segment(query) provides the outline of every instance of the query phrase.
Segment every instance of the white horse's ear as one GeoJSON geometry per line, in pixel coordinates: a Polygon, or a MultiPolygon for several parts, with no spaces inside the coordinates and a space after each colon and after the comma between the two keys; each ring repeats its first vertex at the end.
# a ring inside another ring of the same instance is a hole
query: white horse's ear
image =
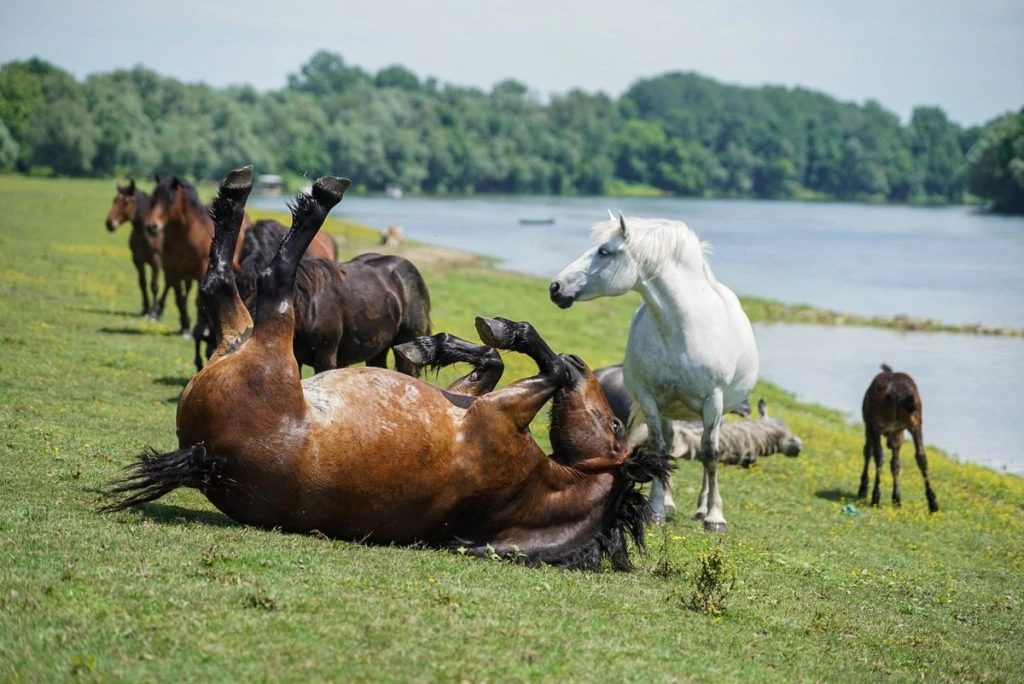
{"type": "Polygon", "coordinates": [[[624,238],[626,234],[626,225],[624,217],[621,210],[618,215],[620,226],[621,232],[624,238]]]}
{"type": "Polygon", "coordinates": [[[608,209],[608,212],[610,220],[614,221],[616,217],[615,216],[611,209],[608,209]]]}

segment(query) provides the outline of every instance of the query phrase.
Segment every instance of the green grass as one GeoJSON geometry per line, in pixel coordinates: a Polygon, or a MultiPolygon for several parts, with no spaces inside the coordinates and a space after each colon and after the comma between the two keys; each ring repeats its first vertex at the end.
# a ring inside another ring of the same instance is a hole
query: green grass
{"type": "MultiPolygon", "coordinates": [[[[861,432],[835,412],[797,402],[782,390],[762,383],[756,390],[802,436],[806,449],[798,460],[773,457],[748,470],[726,468],[721,478],[730,530],[724,545],[738,582],[723,615],[714,618],[687,610],[696,558],[716,542],[683,516],[652,536],[650,553],[628,574],[532,569],[418,549],[372,547],[236,526],[194,491],[179,491],[136,512],[97,515],[98,488],[147,445],[163,450],[175,447],[174,412],[178,394],[191,374],[191,344],[172,334],[173,310],[158,324],[136,319],[137,291],[124,231],[110,236],[101,225],[114,190],[108,182],[0,178],[0,681],[81,679],[102,681],[315,680],[831,680],[1024,680],[1019,648],[1024,638],[1024,481],[928,451],[942,512],[929,516],[913,459],[905,459],[902,510],[888,505],[851,518],[840,513],[856,489],[861,461],[861,432]]],[[[621,359],[634,298],[604,299],[561,312],[548,302],[544,282],[469,266],[424,271],[432,293],[436,328],[471,337],[474,314],[531,319],[555,349],[580,353],[593,367],[621,359]]],[[[695,464],[683,464],[676,480],[680,503],[694,499],[700,473],[695,464]]],[[[532,372],[528,364],[509,355],[509,379],[532,372]]],[[[349,251],[373,236],[349,227],[349,251]]]]}

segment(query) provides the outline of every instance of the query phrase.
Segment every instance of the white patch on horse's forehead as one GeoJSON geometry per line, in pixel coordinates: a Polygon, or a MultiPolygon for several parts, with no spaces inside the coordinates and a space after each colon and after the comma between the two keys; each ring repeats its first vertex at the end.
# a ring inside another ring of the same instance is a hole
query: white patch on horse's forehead
{"type": "Polygon", "coordinates": [[[279,314],[283,314],[287,313],[290,307],[289,303],[286,300],[281,302],[277,310],[279,314]]]}

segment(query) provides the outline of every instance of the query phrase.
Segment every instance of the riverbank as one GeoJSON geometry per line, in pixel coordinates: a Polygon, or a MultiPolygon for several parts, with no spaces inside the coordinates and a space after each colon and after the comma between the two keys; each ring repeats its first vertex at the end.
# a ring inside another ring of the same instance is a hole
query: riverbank
{"type": "MultiPolygon", "coordinates": [[[[890,506],[887,474],[881,509],[870,509],[854,497],[861,469],[862,433],[838,412],[796,401],[790,393],[763,381],[754,392],[805,441],[800,458],[763,458],[753,469],[726,468],[720,477],[730,529],[723,542],[737,581],[720,618],[686,609],[696,557],[717,543],[683,514],[652,536],[650,552],[630,574],[529,569],[420,549],[384,548],[242,527],[222,516],[196,491],[180,491],[134,512],[99,516],[95,488],[111,478],[143,448],[173,449],[176,399],[192,373],[191,344],[175,336],[173,306],[158,324],[137,318],[138,293],[124,229],[112,235],[101,226],[112,195],[109,185],[59,181],[11,184],[0,177],[0,554],[0,679],[159,680],[279,679],[284,680],[625,680],[634,678],[753,681],[918,679],[1012,681],[1024,677],[1015,645],[1024,633],[1024,480],[951,459],[929,447],[930,473],[943,511],[928,515],[919,476],[905,448],[902,509],[890,506]]],[[[429,262],[414,244],[403,254],[417,258],[432,293],[434,328],[474,339],[473,315],[499,315],[532,321],[555,349],[578,353],[594,367],[621,360],[635,297],[599,300],[563,312],[549,303],[544,280],[493,270],[482,260],[429,262]]],[[[374,231],[331,220],[327,230],[345,238],[344,254],[377,247],[374,231]]],[[[684,463],[676,479],[683,513],[696,495],[700,472],[684,463]]],[[[535,372],[527,361],[509,354],[506,382],[535,372]]],[[[532,426],[539,441],[547,446],[546,418],[532,426]]]]}

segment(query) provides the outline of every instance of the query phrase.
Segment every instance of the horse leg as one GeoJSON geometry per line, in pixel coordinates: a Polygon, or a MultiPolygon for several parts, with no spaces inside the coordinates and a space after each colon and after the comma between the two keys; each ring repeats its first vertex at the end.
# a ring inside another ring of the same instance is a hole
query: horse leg
{"type": "Polygon", "coordinates": [[[858,498],[863,499],[867,498],[869,483],[869,467],[872,457],[872,453],[871,444],[876,438],[871,428],[866,426],[865,431],[865,444],[863,450],[864,463],[860,485],[858,492],[858,498]]]}
{"type": "MultiPolygon", "coordinates": [[[[642,413],[647,429],[647,446],[659,454],[666,454],[666,442],[663,430],[663,422],[661,418],[661,411],[655,396],[644,388],[637,388],[637,394],[633,414],[630,419],[630,435],[636,435],[635,421],[642,413]]],[[[652,511],[652,523],[657,524],[664,524],[666,517],[666,497],[665,482],[660,478],[655,477],[652,481],[648,498],[652,511]]]]}
{"type": "Polygon", "coordinates": [[[150,308],[148,315],[155,320],[159,318],[162,312],[163,302],[158,295],[159,293],[159,276],[160,270],[159,259],[154,256],[148,262],[151,274],[150,281],[150,287],[152,295],[152,308],[150,308]]]}
{"type": "Polygon", "coordinates": [[[894,506],[901,506],[901,499],[899,477],[901,469],[901,465],[899,453],[904,437],[903,430],[892,434],[887,437],[887,445],[892,453],[890,465],[893,479],[893,483],[892,502],[894,506]]]}
{"type": "Polygon", "coordinates": [[[397,369],[400,362],[419,368],[428,367],[436,370],[460,362],[470,363],[474,368],[471,372],[455,381],[446,390],[450,392],[471,396],[481,396],[492,391],[502,376],[504,369],[503,362],[497,350],[491,347],[475,344],[447,333],[440,333],[429,337],[420,337],[394,347],[397,369]]]}
{"type": "Polygon", "coordinates": [[[149,294],[146,288],[146,283],[145,262],[141,261],[135,261],[134,264],[137,270],[139,287],[142,295],[143,306],[141,315],[145,316],[149,314],[150,310],[149,294]]]}
{"type": "Polygon", "coordinates": [[[704,530],[713,532],[724,533],[728,527],[723,512],[723,505],[718,486],[719,435],[722,422],[724,405],[722,390],[716,389],[713,394],[704,401],[702,412],[704,427],[701,446],[701,455],[707,482],[707,497],[708,510],[704,522],[704,530]]]}
{"type": "Polygon", "coordinates": [[[295,321],[293,301],[293,288],[299,261],[325,220],[329,212],[342,198],[350,183],[347,179],[324,177],[314,183],[311,194],[299,193],[292,209],[292,225],[271,262],[258,276],[253,339],[274,347],[281,356],[292,355],[295,321]]]}
{"type": "Polygon", "coordinates": [[[931,513],[937,512],[939,508],[935,494],[931,486],[928,473],[927,457],[925,452],[921,425],[919,420],[918,423],[911,428],[911,432],[915,447],[915,458],[919,468],[922,472],[929,509],[931,513]]]}
{"type": "Polygon", "coordinates": [[[870,447],[875,466],[875,479],[871,502],[872,506],[880,506],[880,480],[884,459],[881,443],[881,435],[876,433],[870,443],[870,447]]]}
{"type": "Polygon", "coordinates": [[[538,363],[539,375],[520,380],[497,392],[489,394],[481,399],[511,418],[517,430],[526,431],[530,423],[543,406],[556,392],[568,382],[567,363],[550,349],[531,324],[524,322],[514,322],[501,318],[491,319],[476,317],[476,330],[485,344],[496,349],[504,349],[525,354],[538,363]]]}
{"type": "Polygon", "coordinates": [[[199,289],[199,306],[197,326],[195,359],[197,368],[201,368],[202,362],[199,352],[200,339],[204,336],[208,337],[207,350],[216,345],[215,355],[226,354],[240,343],[252,328],[252,320],[246,308],[239,297],[232,265],[235,245],[244,214],[246,201],[252,187],[251,181],[252,167],[248,166],[242,169],[231,171],[220,186],[218,195],[212,202],[211,211],[215,232],[211,246],[209,264],[199,289]]]}
{"type": "MultiPolygon", "coordinates": [[[[674,503],[672,474],[670,472],[662,482],[664,490],[664,506],[666,519],[674,516],[676,512],[676,507],[674,503]]],[[[671,425],[668,421],[663,421],[662,426],[663,435],[671,436],[672,441],[675,437],[671,425]]],[[[673,451],[670,448],[670,453],[673,451]]]]}
{"type": "Polygon", "coordinates": [[[385,349],[373,357],[364,362],[367,367],[387,368],[387,360],[388,348],[385,349]]]}
{"type": "Polygon", "coordinates": [[[179,334],[183,337],[188,338],[191,334],[187,302],[187,298],[190,282],[183,279],[176,279],[173,284],[176,305],[179,311],[180,325],[179,334]]]}
{"type": "MultiPolygon", "coordinates": [[[[203,299],[201,296],[197,302],[197,317],[196,324],[192,331],[192,337],[194,341],[194,363],[198,372],[202,370],[203,364],[200,351],[202,341],[208,334],[208,328],[206,318],[205,309],[203,305],[203,299]]],[[[210,346],[208,342],[208,350],[210,346]]]]}

